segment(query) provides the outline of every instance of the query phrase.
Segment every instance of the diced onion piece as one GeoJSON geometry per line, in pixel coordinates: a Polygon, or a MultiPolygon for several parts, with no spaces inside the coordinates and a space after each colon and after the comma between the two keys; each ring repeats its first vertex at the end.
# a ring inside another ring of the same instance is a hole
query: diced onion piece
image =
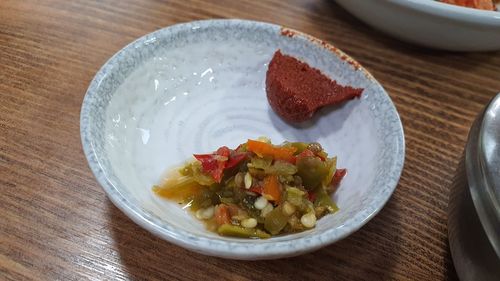
{"type": "Polygon", "coordinates": [[[241,226],[245,227],[246,228],[253,228],[257,226],[257,220],[253,218],[248,218],[241,221],[241,226]]]}
{"type": "Polygon", "coordinates": [[[283,212],[284,214],[289,216],[293,214],[296,210],[295,206],[294,206],[288,202],[286,200],[283,204],[283,212]]]}
{"type": "Polygon", "coordinates": [[[315,226],[316,222],[316,218],[315,214],[311,212],[303,215],[300,220],[303,226],[307,228],[312,228],[315,226]]]}
{"type": "Polygon", "coordinates": [[[262,210],[269,204],[267,199],[263,196],[260,196],[260,197],[256,199],[254,205],[256,209],[262,210]]]}
{"type": "Polygon", "coordinates": [[[262,217],[266,217],[274,208],[272,204],[267,204],[266,207],[264,207],[261,211],[261,215],[262,217]]]}
{"type": "Polygon", "coordinates": [[[195,214],[196,218],[203,220],[207,220],[212,218],[214,214],[215,210],[214,206],[210,206],[210,207],[203,209],[201,209],[197,210],[195,214]]]}

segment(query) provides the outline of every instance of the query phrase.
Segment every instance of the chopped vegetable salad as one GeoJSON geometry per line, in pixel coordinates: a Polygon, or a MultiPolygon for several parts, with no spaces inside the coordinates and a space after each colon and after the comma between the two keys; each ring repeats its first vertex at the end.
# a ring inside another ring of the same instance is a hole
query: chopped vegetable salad
{"type": "Polygon", "coordinates": [[[335,190],[346,173],[346,169],[336,169],[336,157],[329,158],[319,143],[287,142],[280,145],[273,145],[266,137],[255,140],[249,140],[232,150],[225,146],[209,154],[194,154],[195,159],[177,171],[175,176],[169,178],[160,186],[153,186],[154,193],[161,197],[177,201],[190,209],[197,218],[205,222],[208,229],[221,235],[246,238],[268,238],[275,235],[298,232],[314,228],[318,219],[328,214],[336,212],[338,208],[330,196],[335,190]]]}

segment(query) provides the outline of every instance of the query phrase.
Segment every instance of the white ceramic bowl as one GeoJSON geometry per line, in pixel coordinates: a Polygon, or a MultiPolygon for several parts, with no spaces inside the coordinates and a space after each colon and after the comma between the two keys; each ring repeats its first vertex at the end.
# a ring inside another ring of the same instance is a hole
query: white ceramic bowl
{"type": "Polygon", "coordinates": [[[349,12],[365,22],[399,39],[429,47],[455,51],[487,51],[500,50],[500,12],[494,11],[486,11],[447,4],[432,0],[336,0],[338,4],[342,6],[349,12]]]}
{"type": "Polygon", "coordinates": [[[145,36],[127,46],[111,58],[96,75],[89,88],[84,100],[81,113],[81,133],[84,150],[92,171],[113,203],[135,222],[151,232],[173,243],[203,254],[239,259],[266,259],[297,255],[314,250],[339,240],[357,230],[376,214],[389,198],[397,184],[404,163],[404,139],[400,119],[389,97],[377,81],[354,61],[332,46],[306,35],[270,24],[237,20],[215,20],[186,23],[169,27],[145,36]],[[263,240],[250,240],[219,236],[206,230],[202,224],[176,204],[157,197],[151,191],[152,185],[159,182],[164,171],[182,163],[194,153],[207,153],[224,144],[232,147],[251,138],[268,135],[274,142],[289,141],[319,141],[331,154],[339,157],[338,165],[347,168],[348,173],[334,198],[340,208],[340,212],[321,218],[314,230],[263,240]],[[299,126],[292,126],[282,121],[269,107],[264,88],[267,64],[277,49],[300,58],[344,84],[365,88],[362,98],[351,101],[341,106],[320,111],[315,119],[299,126]]]}

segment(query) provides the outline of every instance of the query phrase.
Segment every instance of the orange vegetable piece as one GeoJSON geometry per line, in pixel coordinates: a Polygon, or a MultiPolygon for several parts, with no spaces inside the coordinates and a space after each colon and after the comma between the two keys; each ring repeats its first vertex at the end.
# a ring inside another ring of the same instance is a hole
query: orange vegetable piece
{"type": "Polygon", "coordinates": [[[280,201],[281,197],[281,190],[280,185],[278,179],[276,175],[271,175],[264,178],[263,190],[262,192],[265,197],[276,202],[280,201]]]}
{"type": "Polygon", "coordinates": [[[292,147],[279,147],[263,142],[252,140],[247,140],[247,149],[252,152],[256,153],[260,157],[265,157],[263,156],[271,157],[274,159],[287,161],[290,162],[294,162],[294,154],[298,148],[292,147]]]}
{"type": "Polygon", "coordinates": [[[220,225],[226,224],[230,224],[230,216],[228,206],[224,204],[221,204],[217,206],[215,214],[215,219],[217,224],[220,225]]]}

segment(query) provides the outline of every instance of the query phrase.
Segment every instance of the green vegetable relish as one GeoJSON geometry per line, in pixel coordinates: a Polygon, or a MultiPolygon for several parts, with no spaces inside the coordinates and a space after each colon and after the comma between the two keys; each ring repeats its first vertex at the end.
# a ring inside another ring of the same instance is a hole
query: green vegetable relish
{"type": "Polygon", "coordinates": [[[336,157],[329,158],[319,143],[287,142],[280,145],[274,145],[265,137],[257,140],[249,140],[232,150],[224,146],[209,154],[194,154],[194,160],[186,164],[160,186],[154,186],[153,190],[157,195],[186,205],[198,219],[204,221],[208,229],[221,235],[245,238],[267,238],[276,235],[298,232],[314,228],[318,219],[328,214],[334,213],[339,209],[330,197],[346,173],[345,169],[336,169],[336,157]]]}

